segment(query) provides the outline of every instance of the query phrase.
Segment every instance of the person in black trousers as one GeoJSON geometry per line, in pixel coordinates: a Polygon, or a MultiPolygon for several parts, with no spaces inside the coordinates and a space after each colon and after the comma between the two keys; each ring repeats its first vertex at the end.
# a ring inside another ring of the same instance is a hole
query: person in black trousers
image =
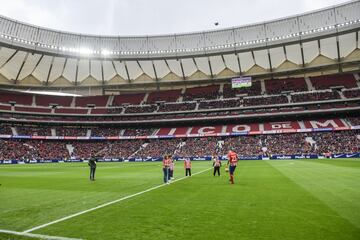
{"type": "Polygon", "coordinates": [[[91,181],[95,181],[95,177],[96,165],[96,158],[92,157],[91,157],[88,163],[88,164],[90,167],[90,179],[91,181]]]}
{"type": "Polygon", "coordinates": [[[213,155],[213,164],[214,170],[213,175],[215,176],[217,172],[219,177],[220,176],[220,172],[221,162],[219,158],[215,155],[213,155]]]}

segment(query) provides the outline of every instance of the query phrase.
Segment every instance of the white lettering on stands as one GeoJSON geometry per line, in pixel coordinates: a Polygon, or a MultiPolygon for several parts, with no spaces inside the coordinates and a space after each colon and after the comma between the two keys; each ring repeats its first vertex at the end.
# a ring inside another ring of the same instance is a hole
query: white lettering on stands
{"type": "Polygon", "coordinates": [[[250,131],[251,129],[252,128],[248,125],[237,125],[232,128],[232,132],[239,132],[250,131]]]}
{"type": "Polygon", "coordinates": [[[204,134],[215,133],[215,127],[203,127],[198,129],[198,134],[204,134]]]}
{"type": "Polygon", "coordinates": [[[290,129],[292,128],[291,123],[292,122],[278,122],[274,123],[271,123],[271,128],[274,129],[290,129]]]}
{"type": "Polygon", "coordinates": [[[330,127],[337,128],[338,126],[334,120],[327,120],[324,122],[314,121],[310,121],[310,123],[313,129],[314,128],[322,128],[320,127],[326,128],[330,127]]]}

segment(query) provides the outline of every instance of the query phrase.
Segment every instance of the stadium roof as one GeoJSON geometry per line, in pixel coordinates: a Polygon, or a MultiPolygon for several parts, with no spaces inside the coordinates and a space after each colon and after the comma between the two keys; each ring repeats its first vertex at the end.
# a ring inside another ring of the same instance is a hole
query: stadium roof
{"type": "Polygon", "coordinates": [[[226,78],[239,75],[253,75],[295,70],[307,67],[331,65],[347,62],[359,62],[360,1],[353,1],[303,14],[261,23],[212,31],[196,32],[184,34],[145,36],[101,36],[77,34],[38,27],[0,16],[0,85],[32,86],[39,87],[43,86],[64,87],[138,85],[148,84],[157,85],[165,83],[226,78]]]}

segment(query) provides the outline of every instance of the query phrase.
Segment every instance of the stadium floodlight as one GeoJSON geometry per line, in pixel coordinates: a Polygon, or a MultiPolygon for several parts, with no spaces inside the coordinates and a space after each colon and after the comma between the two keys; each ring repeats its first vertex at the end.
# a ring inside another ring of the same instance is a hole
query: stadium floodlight
{"type": "Polygon", "coordinates": [[[106,49],[102,49],[104,50],[101,50],[101,55],[107,56],[111,54],[112,53],[108,50],[106,49]]]}
{"type": "Polygon", "coordinates": [[[92,49],[81,47],[83,48],[78,49],[78,51],[80,54],[89,55],[93,53],[95,51],[90,50],[92,49]]]}

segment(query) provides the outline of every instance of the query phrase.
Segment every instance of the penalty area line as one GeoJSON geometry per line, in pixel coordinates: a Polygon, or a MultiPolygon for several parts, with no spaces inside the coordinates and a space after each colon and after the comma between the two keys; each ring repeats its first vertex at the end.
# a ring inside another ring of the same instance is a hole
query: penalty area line
{"type": "MultiPolygon", "coordinates": [[[[101,208],[120,202],[151,191],[162,187],[167,186],[167,184],[161,184],[139,192],[134,194],[129,195],[109,202],[105,203],[89,209],[85,210],[79,212],[50,222],[45,224],[40,225],[24,231],[21,233],[29,233],[46,227],[66,220],[82,215],[86,213],[94,211],[101,208]]],[[[197,172],[191,175],[197,175],[209,170],[213,168],[212,167],[207,169],[197,172]]],[[[170,184],[180,181],[190,177],[183,177],[172,181],[172,183],[170,184]]]]}
{"type": "Polygon", "coordinates": [[[74,238],[70,238],[57,236],[53,236],[38,234],[27,233],[14,231],[8,230],[6,230],[0,229],[0,233],[4,233],[12,235],[22,236],[39,239],[50,240],[80,240],[82,239],[74,238]]]}

